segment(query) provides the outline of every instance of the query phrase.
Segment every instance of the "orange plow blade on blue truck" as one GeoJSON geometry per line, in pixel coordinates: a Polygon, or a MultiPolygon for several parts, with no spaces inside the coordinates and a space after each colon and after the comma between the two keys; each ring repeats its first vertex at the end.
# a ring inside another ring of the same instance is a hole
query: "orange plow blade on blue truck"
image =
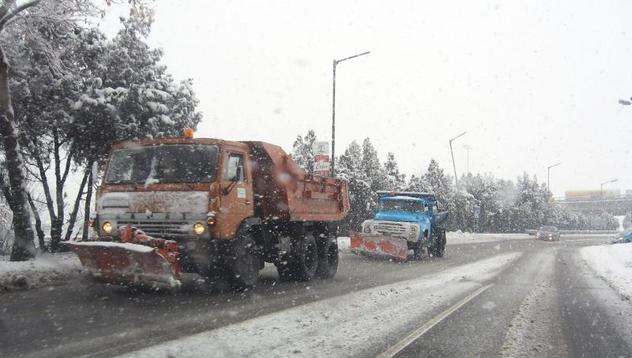
{"type": "Polygon", "coordinates": [[[351,249],[353,253],[358,254],[392,259],[404,261],[408,259],[408,245],[406,239],[382,235],[368,235],[356,232],[353,232],[351,236],[351,249]]]}

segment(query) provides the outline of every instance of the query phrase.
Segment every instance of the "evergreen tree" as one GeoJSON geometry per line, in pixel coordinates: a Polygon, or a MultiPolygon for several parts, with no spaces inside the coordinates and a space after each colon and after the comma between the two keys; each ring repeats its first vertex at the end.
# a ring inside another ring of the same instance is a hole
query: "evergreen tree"
{"type": "Polygon", "coordinates": [[[405,178],[405,174],[400,173],[399,167],[394,155],[394,153],[390,152],[387,155],[387,159],[384,165],[384,169],[386,176],[386,181],[387,179],[385,190],[395,190],[399,191],[404,190],[406,185],[405,178]]]}
{"type": "Polygon", "coordinates": [[[438,162],[433,159],[431,160],[426,173],[424,176],[424,181],[428,184],[430,191],[436,195],[438,200],[443,202],[447,201],[451,196],[452,190],[452,180],[450,176],[445,174],[444,170],[439,166],[438,162]]]}
{"type": "Polygon", "coordinates": [[[293,145],[292,157],[295,162],[308,173],[312,174],[314,170],[314,158],[313,145],[317,140],[316,136],[315,131],[310,129],[304,137],[298,135],[293,145]]]}
{"type": "Polygon", "coordinates": [[[410,178],[405,188],[406,191],[421,192],[427,192],[431,191],[431,189],[429,185],[425,180],[425,176],[418,176],[413,174],[410,178]]]}
{"type": "Polygon", "coordinates": [[[361,223],[372,215],[372,211],[376,206],[376,194],[371,187],[371,181],[362,166],[363,153],[362,148],[354,140],[348,147],[338,160],[337,176],[348,181],[350,201],[350,212],[345,220],[347,229],[352,230],[358,230],[361,223]]]}
{"type": "MultiPolygon", "coordinates": [[[[544,183],[538,183],[537,178],[525,173],[514,181],[494,178],[491,174],[463,175],[460,180],[462,184],[458,191],[454,186],[451,178],[439,165],[437,161],[431,159],[425,173],[421,175],[412,175],[406,184],[405,175],[400,172],[393,153],[388,153],[386,161],[382,166],[379,160],[379,153],[367,137],[360,146],[356,141],[352,142],[338,159],[337,176],[348,181],[351,205],[351,210],[345,221],[345,228],[351,230],[358,230],[363,221],[372,217],[377,206],[377,190],[401,190],[433,193],[437,196],[440,210],[446,210],[450,213],[444,227],[449,230],[486,232],[524,232],[528,229],[536,229],[542,225],[554,225],[562,229],[616,229],[618,224],[612,215],[605,213],[588,217],[582,214],[569,211],[559,206],[552,198],[544,183]]],[[[315,139],[309,132],[306,137],[297,137],[294,147],[294,155],[298,158],[309,158],[311,146],[306,144],[315,139]]]]}
{"type": "Polygon", "coordinates": [[[364,138],[362,145],[362,155],[360,163],[360,169],[369,182],[370,187],[372,191],[384,190],[387,186],[386,181],[387,183],[386,175],[380,163],[377,151],[371,142],[369,138],[364,138]]]}
{"type": "MultiPolygon", "coordinates": [[[[13,58],[21,64],[15,73],[12,89],[20,97],[15,101],[16,117],[20,126],[20,142],[30,178],[39,184],[50,219],[51,250],[55,250],[59,242],[73,236],[81,202],[85,197],[84,216],[88,218],[95,177],[93,168],[102,166],[113,142],[124,140],[179,135],[185,127],[195,127],[202,117],[195,109],[198,102],[193,93],[190,80],[177,82],[169,75],[165,66],[161,65],[162,51],[150,48],[145,41],[150,25],[142,15],[122,20],[122,28],[112,40],[108,40],[97,28],[84,21],[91,14],[74,12],[64,21],[41,21],[45,14],[35,12],[19,23],[32,29],[23,33],[46,34],[47,45],[41,49],[37,38],[7,43],[13,58]],[[82,178],[77,193],[66,193],[66,182],[72,169],[78,171],[82,178]],[[70,197],[72,206],[67,202],[70,197]]],[[[67,9],[64,1],[47,3],[45,16],[61,19],[67,9]]],[[[43,236],[39,214],[35,213],[38,236],[43,236]]],[[[31,199],[31,207],[36,207],[31,199]]]]}

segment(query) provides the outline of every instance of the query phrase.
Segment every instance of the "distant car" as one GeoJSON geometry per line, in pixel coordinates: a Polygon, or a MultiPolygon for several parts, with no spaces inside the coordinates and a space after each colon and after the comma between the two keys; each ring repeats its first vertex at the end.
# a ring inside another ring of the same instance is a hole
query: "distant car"
{"type": "Polygon", "coordinates": [[[560,239],[560,235],[559,231],[556,227],[552,226],[543,226],[538,229],[538,230],[536,234],[536,239],[544,240],[549,241],[559,241],[560,239]]]}
{"type": "Polygon", "coordinates": [[[628,231],[626,231],[622,233],[618,234],[615,241],[612,243],[632,243],[632,230],[628,231]]]}

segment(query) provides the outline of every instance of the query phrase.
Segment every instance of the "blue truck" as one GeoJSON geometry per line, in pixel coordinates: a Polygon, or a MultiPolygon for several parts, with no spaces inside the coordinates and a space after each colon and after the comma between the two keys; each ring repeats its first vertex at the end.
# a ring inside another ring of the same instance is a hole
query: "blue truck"
{"type": "Polygon", "coordinates": [[[410,258],[421,258],[426,250],[430,256],[440,257],[444,255],[446,240],[445,230],[440,226],[447,218],[448,212],[439,210],[437,200],[434,194],[418,192],[395,192],[379,191],[378,196],[379,205],[377,212],[373,218],[363,222],[361,232],[354,232],[351,236],[351,248],[353,253],[387,257],[404,261],[410,258]]]}

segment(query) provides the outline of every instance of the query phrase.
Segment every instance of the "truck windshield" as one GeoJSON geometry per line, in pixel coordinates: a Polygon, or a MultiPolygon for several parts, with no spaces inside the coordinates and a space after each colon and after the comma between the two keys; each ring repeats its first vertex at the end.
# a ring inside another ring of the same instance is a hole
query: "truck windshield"
{"type": "Polygon", "coordinates": [[[142,183],[146,184],[161,183],[186,183],[209,182],[214,180],[217,172],[218,148],[214,145],[165,145],[161,146],[151,146],[117,150],[112,153],[108,169],[104,181],[111,184],[122,183],[142,183]]]}
{"type": "Polygon", "coordinates": [[[381,211],[398,211],[419,212],[424,212],[424,207],[421,202],[404,200],[399,201],[391,200],[386,200],[382,202],[381,211]]]}

